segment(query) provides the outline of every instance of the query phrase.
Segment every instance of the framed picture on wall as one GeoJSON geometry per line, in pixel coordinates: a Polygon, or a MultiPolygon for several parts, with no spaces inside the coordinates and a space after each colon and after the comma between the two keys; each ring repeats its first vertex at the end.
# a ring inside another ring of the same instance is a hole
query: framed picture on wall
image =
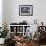
{"type": "Polygon", "coordinates": [[[32,16],[33,14],[33,6],[31,5],[19,5],[19,15],[22,16],[32,16]]]}

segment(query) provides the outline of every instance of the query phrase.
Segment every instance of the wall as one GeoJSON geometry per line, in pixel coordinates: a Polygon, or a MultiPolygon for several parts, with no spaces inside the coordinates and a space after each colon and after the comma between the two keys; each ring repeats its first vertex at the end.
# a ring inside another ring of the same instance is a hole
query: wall
{"type": "Polygon", "coordinates": [[[8,20],[7,17],[8,19],[7,14],[7,4],[6,0],[2,0],[2,21],[3,25],[5,21],[6,22],[8,23],[8,20]]]}
{"type": "Polygon", "coordinates": [[[2,27],[2,0],[0,0],[0,27],[2,27]]]}
{"type": "Polygon", "coordinates": [[[45,3],[46,5],[46,0],[4,0],[5,4],[4,2],[4,13],[3,11],[4,15],[3,18],[5,19],[2,19],[8,23],[12,23],[15,22],[13,23],[18,22],[16,23],[21,22],[24,20],[26,20],[29,24],[34,23],[34,18],[35,20],[36,18],[39,25],[41,21],[43,21],[45,26],[46,24],[45,25],[46,21],[46,7],[45,3]],[[29,5],[33,5],[33,16],[19,16],[19,5],[27,5],[25,4],[29,5]],[[5,17],[4,18],[4,16],[5,16],[5,17]]]}

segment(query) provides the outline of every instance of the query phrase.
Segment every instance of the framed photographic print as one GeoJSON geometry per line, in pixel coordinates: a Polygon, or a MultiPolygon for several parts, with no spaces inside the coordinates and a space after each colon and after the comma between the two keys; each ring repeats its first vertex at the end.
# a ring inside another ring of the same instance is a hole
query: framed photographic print
{"type": "Polygon", "coordinates": [[[19,5],[19,15],[22,16],[32,16],[33,14],[33,6],[31,5],[19,5]]]}

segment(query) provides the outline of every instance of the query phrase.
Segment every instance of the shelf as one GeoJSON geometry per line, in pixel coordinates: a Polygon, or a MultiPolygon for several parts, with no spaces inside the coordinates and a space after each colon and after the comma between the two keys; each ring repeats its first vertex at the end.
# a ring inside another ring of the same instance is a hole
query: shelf
{"type": "MultiPolygon", "coordinates": [[[[18,33],[24,33],[22,32],[15,32],[18,33]]],[[[16,33],[14,32],[9,32],[12,33],[16,33]]]]}
{"type": "Polygon", "coordinates": [[[16,33],[14,32],[9,32],[12,33],[16,33]]]}
{"type": "Polygon", "coordinates": [[[25,36],[26,32],[26,28],[32,26],[30,25],[9,25],[10,33],[16,33],[18,35],[22,34],[22,36],[25,36]],[[13,31],[15,30],[16,32],[13,31]],[[12,30],[13,32],[11,32],[12,30]],[[20,30],[21,30],[21,31],[20,32],[20,30]]]}
{"type": "Polygon", "coordinates": [[[22,32],[15,32],[18,33],[24,33],[22,32]]]}
{"type": "Polygon", "coordinates": [[[30,25],[8,25],[11,26],[32,26],[30,25]]]}

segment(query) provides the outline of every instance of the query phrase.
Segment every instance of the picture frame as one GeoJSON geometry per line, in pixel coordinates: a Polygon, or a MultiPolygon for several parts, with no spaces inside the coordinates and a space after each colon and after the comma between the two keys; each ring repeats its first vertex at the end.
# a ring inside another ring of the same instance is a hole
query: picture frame
{"type": "Polygon", "coordinates": [[[33,14],[33,5],[19,5],[19,15],[22,16],[32,16],[33,14]]]}

